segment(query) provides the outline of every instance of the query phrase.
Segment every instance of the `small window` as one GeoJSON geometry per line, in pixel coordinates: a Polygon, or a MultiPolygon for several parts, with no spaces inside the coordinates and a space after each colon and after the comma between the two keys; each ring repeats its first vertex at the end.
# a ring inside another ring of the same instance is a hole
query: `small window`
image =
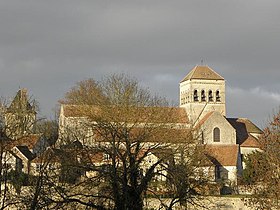
{"type": "Polygon", "coordinates": [[[196,90],[194,90],[194,101],[198,101],[198,91],[196,90]]]}
{"type": "Polygon", "coordinates": [[[103,155],[103,161],[108,161],[110,159],[110,155],[105,153],[103,155]]]}
{"type": "Polygon", "coordinates": [[[17,172],[22,172],[23,166],[24,168],[22,160],[20,158],[16,157],[16,167],[15,167],[17,172]]]}
{"type": "Polygon", "coordinates": [[[212,90],[209,90],[208,95],[208,101],[212,102],[213,100],[213,95],[212,90]]]}
{"type": "Polygon", "coordinates": [[[215,168],[215,179],[217,180],[221,179],[221,170],[220,166],[216,165],[215,168]]]}
{"type": "Polygon", "coordinates": [[[220,95],[220,91],[218,89],[216,92],[216,101],[221,101],[220,95]]]}
{"type": "Polygon", "coordinates": [[[213,134],[213,138],[214,142],[220,142],[220,129],[216,127],[215,129],[214,127],[213,134]]]}
{"type": "Polygon", "coordinates": [[[36,172],[40,172],[41,168],[41,164],[36,164],[36,172]]]}
{"type": "Polygon", "coordinates": [[[206,101],[205,91],[203,89],[201,92],[201,101],[206,101]]]}

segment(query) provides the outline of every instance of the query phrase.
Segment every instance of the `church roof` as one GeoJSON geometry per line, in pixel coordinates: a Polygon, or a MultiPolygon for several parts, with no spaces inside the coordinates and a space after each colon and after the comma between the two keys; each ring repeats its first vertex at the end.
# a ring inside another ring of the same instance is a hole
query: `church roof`
{"type": "Polygon", "coordinates": [[[244,130],[249,133],[254,133],[261,134],[263,133],[261,129],[259,128],[253,123],[248,119],[246,118],[227,118],[227,119],[232,126],[238,131],[244,130]]]}
{"type": "Polygon", "coordinates": [[[199,65],[195,66],[181,82],[182,82],[193,79],[213,80],[224,80],[224,78],[222,77],[212,69],[208,66],[197,66],[199,65]]]}
{"type": "Polygon", "coordinates": [[[206,154],[207,156],[213,164],[223,166],[237,166],[238,156],[238,154],[239,150],[238,145],[206,145],[206,154]]]}
{"type": "Polygon", "coordinates": [[[238,144],[242,147],[260,147],[260,146],[256,138],[252,135],[250,134],[262,134],[262,130],[260,129],[254,124],[249,120],[245,118],[227,118],[228,122],[234,127],[236,131],[237,143],[238,144]]]}
{"type": "MultiPolygon", "coordinates": [[[[114,110],[114,114],[122,113],[126,114],[124,119],[132,121],[136,119],[140,122],[146,122],[147,120],[152,123],[159,123],[166,122],[166,119],[162,119],[157,116],[157,113],[165,113],[169,118],[169,123],[189,123],[188,117],[187,113],[184,108],[176,107],[129,107],[129,111],[125,110],[127,108],[117,107],[111,107],[111,109],[114,110]]],[[[63,111],[64,117],[84,117],[91,116],[92,113],[101,115],[104,110],[106,111],[106,108],[102,110],[101,107],[85,105],[70,105],[62,104],[63,111]]]]}
{"type": "Polygon", "coordinates": [[[237,138],[238,143],[239,143],[241,147],[247,147],[260,148],[260,144],[257,139],[253,136],[249,134],[247,138],[241,142],[240,140],[241,139],[237,138]],[[240,141],[240,144],[239,142],[240,141]]]}

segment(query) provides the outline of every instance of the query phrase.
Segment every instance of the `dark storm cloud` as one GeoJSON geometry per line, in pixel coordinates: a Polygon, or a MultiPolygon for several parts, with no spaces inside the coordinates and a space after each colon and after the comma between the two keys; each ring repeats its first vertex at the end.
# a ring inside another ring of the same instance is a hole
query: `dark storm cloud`
{"type": "Polygon", "coordinates": [[[279,69],[280,41],[280,2],[272,0],[249,0],[245,1],[237,0],[226,1],[220,0],[166,1],[162,0],[122,1],[112,1],[102,0],[98,1],[54,0],[45,1],[35,0],[5,0],[0,2],[0,94],[4,96],[12,96],[19,87],[27,87],[40,102],[43,114],[49,116],[58,99],[62,97],[65,92],[78,81],[90,77],[99,79],[103,76],[115,72],[124,72],[136,78],[144,85],[148,86],[154,92],[166,96],[172,100],[178,101],[178,83],[194,65],[199,64],[201,59],[225,78],[229,87],[227,93],[228,105],[228,115],[233,116],[249,117],[260,124],[263,117],[279,106],[279,84],[280,73],[279,69]],[[256,103],[262,99],[264,103],[256,103]]]}

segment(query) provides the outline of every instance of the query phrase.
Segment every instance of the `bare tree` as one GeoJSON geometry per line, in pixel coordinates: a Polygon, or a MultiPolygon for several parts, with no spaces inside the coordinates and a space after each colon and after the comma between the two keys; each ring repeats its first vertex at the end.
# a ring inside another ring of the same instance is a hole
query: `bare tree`
{"type": "Polygon", "coordinates": [[[188,122],[186,113],[183,109],[170,107],[165,99],[153,95],[146,89],[141,88],[138,82],[123,75],[112,75],[100,83],[89,80],[80,83],[68,93],[63,102],[72,104],[64,106],[64,114],[76,117],[69,117],[69,121],[59,124],[65,131],[60,133],[60,142],[49,153],[48,158],[42,158],[42,169],[36,180],[33,190],[29,197],[28,203],[33,205],[31,209],[68,209],[73,207],[90,208],[103,210],[108,209],[143,209],[146,195],[158,195],[164,192],[155,189],[154,184],[170,182],[170,185],[164,184],[164,191],[174,194],[174,200],[169,209],[178,203],[184,204],[183,200],[193,199],[192,194],[194,190],[198,191],[199,182],[194,183],[195,177],[200,173],[197,169],[196,175],[190,172],[197,168],[201,160],[198,156],[204,153],[198,151],[197,143],[191,135],[191,128],[186,125],[188,122]],[[184,176],[189,173],[187,182],[191,182],[186,189],[179,187],[179,182],[175,183],[179,175],[184,176]],[[177,158],[183,155],[184,162],[180,162],[177,158]],[[185,154],[181,154],[184,147],[185,154]],[[55,169],[48,169],[55,165],[55,169]],[[175,172],[180,168],[180,173],[175,172]]]}
{"type": "Polygon", "coordinates": [[[162,202],[162,204],[167,210],[171,210],[177,205],[183,206],[187,208],[188,205],[206,208],[200,200],[201,196],[206,195],[210,192],[205,191],[209,185],[211,181],[211,173],[212,167],[208,164],[210,163],[205,153],[205,149],[203,145],[197,143],[197,140],[190,136],[188,144],[181,145],[178,149],[177,158],[173,161],[169,163],[167,170],[168,171],[167,178],[167,182],[169,193],[170,202],[166,203],[162,202]]]}
{"type": "Polygon", "coordinates": [[[64,99],[60,100],[60,103],[68,104],[81,105],[97,105],[104,102],[105,99],[103,94],[102,91],[100,84],[93,79],[87,79],[77,83],[70,91],[66,93],[64,99]]]}
{"type": "Polygon", "coordinates": [[[246,168],[244,172],[244,177],[248,184],[252,184],[250,186],[253,192],[252,196],[248,200],[250,205],[254,206],[257,209],[280,209],[280,204],[279,200],[280,198],[280,112],[274,116],[268,127],[264,129],[264,133],[259,140],[261,146],[262,152],[255,152],[247,157],[246,162],[246,168]]]}
{"type": "MultiPolygon", "coordinates": [[[[116,209],[142,209],[144,196],[151,190],[150,185],[158,176],[167,177],[167,166],[169,165],[169,176],[171,181],[175,176],[175,172],[171,171],[171,162],[174,162],[175,154],[181,152],[182,145],[190,145],[194,148],[196,143],[190,134],[191,130],[186,126],[187,118],[185,111],[179,108],[169,107],[166,100],[156,96],[152,96],[149,91],[140,87],[137,81],[131,79],[124,75],[112,75],[105,80],[98,86],[100,91],[95,95],[95,86],[91,94],[87,88],[86,98],[80,99],[81,103],[77,101],[68,101],[77,104],[92,105],[93,104],[99,106],[85,106],[75,107],[71,110],[77,115],[77,107],[78,109],[78,115],[86,116],[88,120],[84,122],[82,127],[90,128],[95,144],[85,144],[82,150],[88,155],[88,159],[83,155],[83,159],[87,164],[85,169],[96,175],[88,179],[83,180],[82,184],[86,183],[93,186],[97,193],[95,195],[83,194],[76,194],[76,201],[92,207],[103,200],[103,208],[116,209]],[[97,166],[96,162],[92,161],[92,157],[97,156],[99,153],[106,157],[106,162],[103,161],[102,166],[97,166]],[[88,104],[85,102],[90,94],[91,100],[88,104]],[[103,180],[102,182],[96,183],[97,180],[103,180]],[[92,97],[94,101],[99,103],[92,103],[92,97]]],[[[67,98],[71,98],[80,92],[85,83],[81,82],[77,87],[66,94],[67,98]]],[[[184,199],[190,199],[192,196],[184,196],[184,199]]],[[[187,170],[193,170],[194,168],[188,167],[187,170]]],[[[193,157],[190,154],[189,160],[193,157]]],[[[71,196],[68,195],[69,201],[71,196]]],[[[190,191],[190,189],[184,189],[190,191]]]]}
{"type": "Polygon", "coordinates": [[[12,187],[9,182],[9,172],[10,168],[8,162],[9,158],[8,154],[9,146],[9,139],[7,139],[2,133],[0,143],[0,190],[1,200],[0,209],[4,209],[11,205],[15,204],[15,200],[13,200],[14,196],[13,195],[14,191],[12,187]]]}

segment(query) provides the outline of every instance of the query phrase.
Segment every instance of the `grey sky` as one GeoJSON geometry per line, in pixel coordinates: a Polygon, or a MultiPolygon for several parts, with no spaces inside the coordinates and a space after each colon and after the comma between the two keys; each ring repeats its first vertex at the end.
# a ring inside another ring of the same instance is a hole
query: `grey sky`
{"type": "Polygon", "coordinates": [[[7,97],[13,97],[19,87],[26,87],[34,97],[40,102],[42,115],[50,117],[58,99],[78,81],[91,77],[99,79],[113,72],[124,72],[138,79],[143,85],[147,86],[154,92],[178,102],[178,83],[201,59],[220,74],[227,80],[227,114],[231,117],[248,117],[260,126],[264,125],[270,115],[279,108],[280,100],[279,66],[280,60],[280,1],[272,0],[192,0],[168,0],[143,0],[139,1],[127,0],[101,1],[87,0],[81,1],[73,0],[1,0],[0,5],[0,95],[7,97]]]}

